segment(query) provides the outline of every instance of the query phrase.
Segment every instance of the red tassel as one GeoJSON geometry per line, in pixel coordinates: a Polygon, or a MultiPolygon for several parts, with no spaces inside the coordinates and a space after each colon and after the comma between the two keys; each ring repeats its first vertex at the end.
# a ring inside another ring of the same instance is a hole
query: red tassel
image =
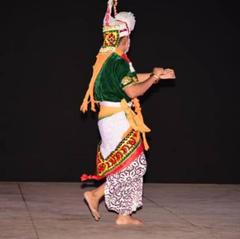
{"type": "Polygon", "coordinates": [[[130,60],[126,54],[125,53],[121,55],[122,58],[128,62],[130,62],[130,60]]]}
{"type": "Polygon", "coordinates": [[[100,180],[104,177],[102,177],[95,175],[90,175],[84,174],[80,177],[81,181],[94,180],[100,180]]]}

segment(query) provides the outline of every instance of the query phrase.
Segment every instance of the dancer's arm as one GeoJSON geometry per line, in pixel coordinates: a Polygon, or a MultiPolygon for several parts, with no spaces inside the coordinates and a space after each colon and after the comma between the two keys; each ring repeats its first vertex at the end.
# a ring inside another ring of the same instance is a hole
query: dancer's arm
{"type": "Polygon", "coordinates": [[[156,81],[160,80],[160,77],[150,76],[147,80],[128,86],[123,89],[126,94],[131,98],[134,98],[143,95],[156,81]]]}
{"type": "Polygon", "coordinates": [[[151,73],[138,73],[137,76],[138,82],[144,82],[145,81],[150,77],[151,73]]]}
{"type": "Polygon", "coordinates": [[[152,74],[147,73],[143,73],[136,76],[140,76],[140,79],[138,79],[138,83],[128,86],[123,89],[126,94],[131,98],[136,98],[134,97],[142,96],[153,84],[158,82],[161,79],[175,79],[175,74],[173,70],[171,69],[156,68],[155,67],[152,74]],[[146,80],[145,77],[148,77],[146,80]]]}

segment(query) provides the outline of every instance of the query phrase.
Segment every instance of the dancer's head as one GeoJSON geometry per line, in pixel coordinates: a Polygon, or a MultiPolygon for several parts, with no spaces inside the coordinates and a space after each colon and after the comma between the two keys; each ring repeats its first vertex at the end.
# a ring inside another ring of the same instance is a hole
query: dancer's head
{"type": "Polygon", "coordinates": [[[103,45],[101,49],[101,51],[110,51],[115,49],[119,46],[125,48],[124,52],[128,52],[130,45],[130,37],[129,37],[131,33],[134,29],[136,21],[134,15],[130,12],[122,12],[116,13],[116,8],[115,9],[115,17],[111,17],[111,13],[114,3],[114,7],[116,7],[116,3],[112,0],[109,0],[107,9],[103,22],[103,36],[104,40],[103,45]]]}

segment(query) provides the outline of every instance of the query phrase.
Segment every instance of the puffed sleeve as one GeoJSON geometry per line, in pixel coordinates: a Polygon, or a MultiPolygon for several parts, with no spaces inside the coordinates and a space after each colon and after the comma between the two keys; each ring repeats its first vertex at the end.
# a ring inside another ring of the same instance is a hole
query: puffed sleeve
{"type": "Polygon", "coordinates": [[[115,74],[119,82],[121,88],[124,89],[124,88],[134,84],[138,82],[137,76],[135,71],[131,71],[130,66],[128,62],[122,59],[118,61],[117,60],[115,70],[115,74]]]}

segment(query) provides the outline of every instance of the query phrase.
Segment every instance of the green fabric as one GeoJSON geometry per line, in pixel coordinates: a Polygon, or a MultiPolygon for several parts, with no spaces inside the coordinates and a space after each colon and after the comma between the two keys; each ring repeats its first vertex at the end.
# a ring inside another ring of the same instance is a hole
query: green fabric
{"type": "Polygon", "coordinates": [[[116,53],[113,53],[106,61],[103,65],[96,79],[94,89],[94,96],[95,100],[100,101],[105,101],[120,102],[123,98],[130,102],[130,99],[123,90],[123,88],[132,83],[136,82],[136,72],[131,72],[130,70],[129,63],[116,53]],[[126,77],[128,78],[126,81],[126,77]]]}

